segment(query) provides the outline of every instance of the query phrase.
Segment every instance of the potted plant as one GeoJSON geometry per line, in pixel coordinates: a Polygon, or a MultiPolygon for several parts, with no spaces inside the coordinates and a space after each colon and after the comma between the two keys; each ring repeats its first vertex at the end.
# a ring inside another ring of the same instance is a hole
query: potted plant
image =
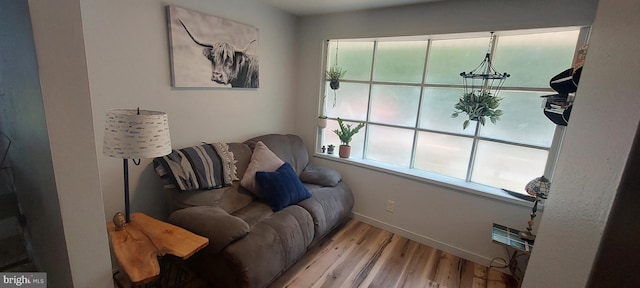
{"type": "Polygon", "coordinates": [[[339,89],[340,85],[340,81],[346,73],[348,71],[336,65],[333,65],[329,70],[325,71],[325,75],[328,81],[329,81],[330,87],[334,92],[333,107],[335,107],[337,102],[337,94],[336,90],[339,89]]]}
{"type": "Polygon", "coordinates": [[[340,81],[345,74],[348,71],[336,65],[335,65],[330,68],[330,69],[326,71],[326,77],[329,82],[330,86],[332,90],[336,90],[339,89],[340,83],[340,81]]]}
{"type": "Polygon", "coordinates": [[[489,91],[473,91],[464,94],[454,106],[456,110],[452,115],[453,118],[458,117],[460,113],[464,112],[468,115],[468,119],[463,122],[463,129],[466,129],[469,125],[471,121],[478,121],[481,125],[485,125],[487,116],[494,125],[499,118],[499,117],[503,115],[503,110],[497,109],[502,99],[492,95],[489,91]]]}
{"type": "Polygon", "coordinates": [[[327,116],[325,115],[321,115],[320,117],[319,115],[317,122],[317,126],[322,129],[323,129],[327,127],[327,116]]]}
{"type": "Polygon", "coordinates": [[[335,145],[331,144],[329,145],[328,145],[327,149],[327,153],[329,154],[333,154],[334,152],[335,145]]]}
{"type": "Polygon", "coordinates": [[[340,128],[332,131],[337,134],[341,142],[339,149],[339,154],[340,158],[348,158],[350,155],[351,148],[349,144],[352,140],[353,135],[359,132],[365,125],[364,123],[358,123],[354,128],[352,124],[344,124],[342,118],[337,118],[338,123],[340,128]]]}

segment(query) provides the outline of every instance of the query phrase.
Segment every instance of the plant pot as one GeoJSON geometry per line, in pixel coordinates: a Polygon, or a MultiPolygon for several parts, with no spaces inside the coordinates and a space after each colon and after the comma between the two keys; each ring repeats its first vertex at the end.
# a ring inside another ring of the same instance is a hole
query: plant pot
{"type": "Polygon", "coordinates": [[[339,148],[339,157],[342,158],[348,158],[350,157],[351,147],[347,145],[340,145],[339,148]]]}
{"type": "Polygon", "coordinates": [[[318,118],[317,122],[317,126],[322,129],[326,128],[327,126],[327,119],[325,118],[318,118]]]}
{"type": "Polygon", "coordinates": [[[330,81],[330,87],[332,90],[336,90],[340,88],[340,82],[338,81],[330,81]]]}

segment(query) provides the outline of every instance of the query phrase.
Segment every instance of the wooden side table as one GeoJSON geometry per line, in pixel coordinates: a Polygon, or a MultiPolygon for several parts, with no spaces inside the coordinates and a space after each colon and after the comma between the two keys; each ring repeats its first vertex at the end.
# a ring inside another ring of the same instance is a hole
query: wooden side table
{"type": "Polygon", "coordinates": [[[170,254],[184,260],[191,256],[208,245],[209,240],[204,237],[197,235],[177,226],[155,219],[142,213],[132,213],[130,222],[124,230],[116,231],[113,221],[107,222],[107,227],[114,253],[122,269],[135,287],[156,280],[160,274],[160,264],[157,257],[170,254]]]}
{"type": "Polygon", "coordinates": [[[521,239],[518,235],[520,231],[515,229],[494,223],[493,222],[492,233],[492,242],[502,245],[508,250],[513,250],[508,261],[504,267],[498,267],[501,268],[509,268],[512,275],[518,284],[520,286],[524,273],[524,269],[526,269],[526,261],[528,261],[528,257],[533,248],[534,242],[521,239]],[[524,258],[524,268],[521,269],[518,261],[519,256],[524,258]]]}

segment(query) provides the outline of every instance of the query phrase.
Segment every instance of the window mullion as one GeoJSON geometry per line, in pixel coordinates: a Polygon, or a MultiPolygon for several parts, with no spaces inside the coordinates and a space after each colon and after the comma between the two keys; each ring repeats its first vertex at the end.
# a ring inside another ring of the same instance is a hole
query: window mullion
{"type": "Polygon", "coordinates": [[[372,97],[373,75],[375,70],[376,60],[376,53],[378,45],[378,41],[374,41],[373,51],[372,56],[372,62],[369,81],[369,88],[368,95],[367,110],[365,122],[368,125],[365,125],[364,144],[363,154],[362,159],[366,159],[368,149],[369,131],[370,131],[369,127],[372,102],[372,97]]]}
{"type": "Polygon", "coordinates": [[[426,74],[427,69],[427,65],[429,57],[429,52],[431,45],[431,41],[430,38],[427,42],[427,47],[425,56],[425,60],[424,64],[420,90],[417,115],[415,123],[412,149],[410,158],[410,162],[409,167],[414,169],[415,158],[417,147],[418,136],[419,130],[419,121],[421,117],[422,110],[423,98],[425,97],[424,92],[426,74]]]}

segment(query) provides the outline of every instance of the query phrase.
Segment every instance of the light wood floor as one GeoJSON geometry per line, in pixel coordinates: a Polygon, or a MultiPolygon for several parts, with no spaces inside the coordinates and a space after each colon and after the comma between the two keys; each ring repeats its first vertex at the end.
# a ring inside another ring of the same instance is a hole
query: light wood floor
{"type": "Polygon", "coordinates": [[[460,258],[361,222],[352,220],[339,231],[311,250],[284,274],[273,283],[269,288],[292,287],[377,287],[392,288],[396,287],[469,288],[491,288],[516,287],[511,277],[500,272],[460,258]]]}
{"type": "MultiPolygon", "coordinates": [[[[310,250],[281,276],[267,288],[349,287],[412,288],[416,287],[435,288],[509,288],[517,287],[511,277],[500,272],[463,259],[355,220],[351,221],[310,250]]],[[[207,284],[199,278],[195,277],[190,279],[185,287],[192,288],[206,288],[207,284]]],[[[489,239],[486,245],[491,245],[489,239]]]]}

